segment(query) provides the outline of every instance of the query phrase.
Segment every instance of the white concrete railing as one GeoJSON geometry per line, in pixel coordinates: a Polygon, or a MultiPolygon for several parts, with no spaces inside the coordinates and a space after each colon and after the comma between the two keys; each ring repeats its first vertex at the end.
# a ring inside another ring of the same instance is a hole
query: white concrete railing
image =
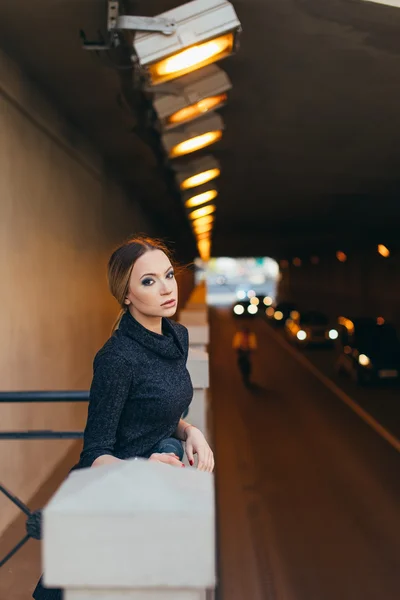
{"type": "Polygon", "coordinates": [[[191,403],[187,417],[188,422],[199,428],[205,435],[208,440],[209,438],[208,421],[207,417],[208,407],[209,369],[209,356],[206,352],[196,349],[189,348],[189,352],[188,363],[187,363],[194,390],[193,399],[191,403]]]}
{"type": "Polygon", "coordinates": [[[191,375],[194,390],[194,394],[187,418],[189,422],[198,427],[202,430],[209,440],[210,436],[207,414],[208,414],[209,362],[209,354],[206,352],[209,341],[209,333],[208,314],[206,302],[206,293],[205,286],[201,285],[194,290],[187,304],[180,314],[180,322],[188,328],[189,334],[189,342],[190,348],[188,360],[188,368],[191,375]]]}
{"type": "Polygon", "coordinates": [[[44,584],[49,587],[61,587],[64,591],[64,600],[204,600],[212,596],[215,585],[215,520],[213,475],[197,471],[193,468],[179,469],[140,459],[101,467],[76,471],[70,474],[45,509],[43,527],[44,534],[43,545],[44,584]]]}

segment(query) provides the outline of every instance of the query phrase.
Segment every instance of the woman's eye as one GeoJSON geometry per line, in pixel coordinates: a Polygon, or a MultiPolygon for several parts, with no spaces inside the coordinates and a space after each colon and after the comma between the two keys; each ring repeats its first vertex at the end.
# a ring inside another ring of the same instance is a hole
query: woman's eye
{"type": "Polygon", "coordinates": [[[151,279],[146,279],[142,281],[142,285],[147,286],[151,286],[154,281],[151,279]]]}
{"type": "Polygon", "coordinates": [[[174,278],[174,273],[172,270],[169,274],[168,272],[167,278],[170,279],[174,278]]]}

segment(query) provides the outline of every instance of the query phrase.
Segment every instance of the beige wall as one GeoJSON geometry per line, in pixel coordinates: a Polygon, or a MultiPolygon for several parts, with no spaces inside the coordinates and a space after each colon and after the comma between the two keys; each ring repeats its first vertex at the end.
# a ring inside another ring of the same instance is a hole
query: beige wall
{"type": "MultiPolygon", "coordinates": [[[[6,56],[0,54],[0,352],[0,390],[87,389],[90,383],[93,356],[109,335],[112,323],[118,309],[107,290],[105,274],[106,262],[113,246],[135,231],[152,232],[136,205],[115,184],[104,177],[100,160],[43,99],[6,56]]],[[[27,501],[70,448],[71,441],[0,441],[0,481],[23,500],[27,501]]],[[[83,428],[87,405],[61,404],[57,405],[0,405],[0,430],[83,428]]],[[[0,495],[0,534],[16,514],[13,506],[0,495]]]]}

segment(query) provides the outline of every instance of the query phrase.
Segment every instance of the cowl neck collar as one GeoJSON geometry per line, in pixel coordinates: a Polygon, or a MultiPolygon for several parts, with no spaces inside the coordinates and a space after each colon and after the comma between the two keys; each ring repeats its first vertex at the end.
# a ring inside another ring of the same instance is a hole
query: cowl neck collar
{"type": "Polygon", "coordinates": [[[133,339],[143,346],[155,353],[168,359],[176,359],[184,357],[184,350],[177,336],[173,326],[169,319],[162,318],[162,328],[163,334],[159,334],[149,330],[142,325],[127,311],[123,316],[121,320],[117,331],[133,339]]]}

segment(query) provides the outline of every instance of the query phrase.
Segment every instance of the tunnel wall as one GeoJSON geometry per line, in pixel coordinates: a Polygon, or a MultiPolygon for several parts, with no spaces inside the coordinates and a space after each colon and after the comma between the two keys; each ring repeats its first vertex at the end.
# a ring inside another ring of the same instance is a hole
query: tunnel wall
{"type": "MultiPolygon", "coordinates": [[[[138,207],[104,172],[101,160],[82,137],[66,122],[6,55],[0,53],[0,196],[0,274],[1,280],[0,343],[0,385],[2,390],[87,390],[91,380],[93,356],[109,336],[118,308],[108,291],[106,280],[106,263],[113,247],[135,232],[154,233],[138,207]]],[[[73,441],[0,441],[0,481],[26,503],[69,450],[73,441]]],[[[28,404],[0,405],[1,430],[54,429],[83,429],[87,404],[28,404]]],[[[17,513],[12,504],[0,495],[0,534],[17,513]]],[[[191,276],[185,273],[181,275],[183,301],[190,293],[191,276]]]]}
{"type": "Polygon", "coordinates": [[[346,263],[340,263],[335,256],[321,256],[319,264],[315,265],[303,259],[300,267],[291,266],[281,271],[282,275],[278,290],[279,298],[296,301],[302,309],[316,309],[324,311],[334,318],[342,314],[347,314],[351,316],[376,316],[380,315],[400,326],[400,315],[398,309],[400,298],[400,257],[394,253],[388,258],[383,258],[377,253],[376,248],[369,247],[359,253],[349,254],[346,263]]]}

